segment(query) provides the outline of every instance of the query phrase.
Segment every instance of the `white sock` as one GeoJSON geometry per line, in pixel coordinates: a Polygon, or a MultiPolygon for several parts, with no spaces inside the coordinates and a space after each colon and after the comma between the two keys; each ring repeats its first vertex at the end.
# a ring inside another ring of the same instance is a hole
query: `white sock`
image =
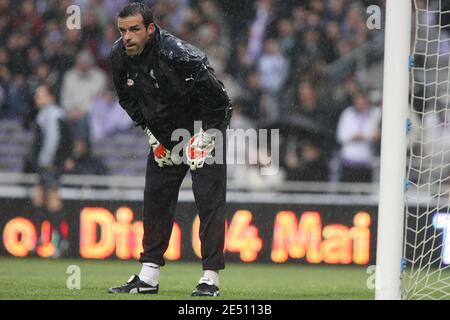
{"type": "Polygon", "coordinates": [[[159,265],[152,263],[143,263],[142,266],[139,276],[140,280],[144,281],[144,282],[153,286],[155,286],[159,283],[160,267],[159,265]]]}
{"type": "Polygon", "coordinates": [[[204,273],[203,278],[206,278],[211,279],[216,286],[219,287],[219,273],[218,271],[210,270],[205,270],[204,273]]]}

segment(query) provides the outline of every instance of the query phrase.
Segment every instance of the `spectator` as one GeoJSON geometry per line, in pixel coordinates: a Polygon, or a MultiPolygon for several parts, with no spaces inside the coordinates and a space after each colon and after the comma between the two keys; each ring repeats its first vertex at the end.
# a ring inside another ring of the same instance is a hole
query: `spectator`
{"type": "Polygon", "coordinates": [[[13,119],[19,119],[23,117],[29,110],[30,101],[30,97],[26,81],[25,75],[21,74],[16,74],[13,79],[13,81],[9,84],[6,105],[7,103],[6,117],[13,119]]]}
{"type": "MultiPolygon", "coordinates": [[[[168,0],[168,4],[170,8],[170,14],[168,14],[168,25],[170,26],[170,30],[172,30],[177,33],[182,32],[182,29],[187,19],[188,19],[189,5],[190,0],[168,0]]],[[[161,3],[161,1],[158,2],[161,3]]]]}
{"type": "Polygon", "coordinates": [[[43,63],[43,58],[40,50],[39,47],[34,45],[27,49],[27,55],[28,61],[27,59],[27,64],[30,69],[30,70],[34,70],[38,64],[39,65],[42,61],[43,63]]]}
{"type": "Polygon", "coordinates": [[[102,161],[92,155],[90,145],[88,140],[82,139],[76,139],[74,142],[74,146],[72,156],[72,158],[65,163],[65,172],[69,174],[88,175],[108,175],[108,170],[102,161]]]}
{"type": "Polygon", "coordinates": [[[30,39],[29,35],[26,35],[18,32],[14,32],[8,39],[7,44],[7,49],[10,53],[13,52],[10,56],[9,66],[13,74],[17,73],[28,74],[29,70],[27,60],[27,46],[29,45],[30,39]]]}
{"type": "MultiPolygon", "coordinates": [[[[165,1],[143,0],[153,5],[157,23],[206,51],[214,68],[233,100],[243,97],[245,101],[240,111],[257,127],[265,127],[269,121],[275,124],[280,115],[296,117],[314,125],[317,119],[325,120],[333,138],[342,109],[352,104],[356,86],[373,87],[373,77],[347,77],[352,73],[364,75],[360,68],[367,68],[381,60],[378,52],[371,52],[357,63],[344,64],[355,49],[375,41],[380,32],[368,32],[364,8],[370,3],[383,6],[383,1],[350,0],[243,0],[238,2],[230,0],[169,0],[165,1]],[[300,78],[314,80],[300,90],[298,84],[300,78]]],[[[106,117],[105,110],[114,110],[114,103],[102,95],[106,86],[106,75],[110,66],[108,62],[109,51],[118,34],[115,18],[119,10],[129,0],[38,0],[26,0],[20,1],[0,0],[0,117],[18,117],[25,110],[35,111],[28,100],[35,89],[43,83],[49,84],[61,99],[61,104],[69,113],[78,137],[99,139],[120,130],[121,126],[117,122],[113,131],[101,117],[106,117]],[[82,14],[82,29],[66,29],[67,7],[73,4],[80,5],[82,14]],[[94,131],[90,136],[88,128],[94,131]]],[[[296,145],[292,147],[301,159],[304,142],[280,130],[282,145],[293,138],[296,145]]],[[[324,158],[338,151],[325,146],[324,158]]],[[[421,108],[422,102],[416,98],[413,103],[421,108]]],[[[429,20],[437,24],[437,18],[434,14],[429,20]]],[[[440,49],[444,56],[447,48],[444,44],[440,49]]],[[[115,111],[106,115],[115,118],[115,111]]]]}
{"type": "Polygon", "coordinates": [[[304,30],[303,36],[298,38],[294,51],[297,55],[293,57],[293,68],[297,74],[305,74],[307,69],[316,61],[325,57],[322,51],[321,39],[321,35],[318,29],[313,28],[309,28],[304,30]]]}
{"type": "Polygon", "coordinates": [[[280,114],[279,105],[279,101],[278,101],[280,92],[284,84],[288,74],[288,61],[282,54],[278,43],[276,39],[271,38],[266,41],[265,50],[259,62],[258,69],[260,80],[260,85],[265,97],[265,102],[263,106],[266,121],[278,120],[280,114]]]}
{"type": "Polygon", "coordinates": [[[41,84],[45,83],[56,89],[59,89],[59,76],[58,72],[53,69],[51,69],[50,65],[46,62],[40,62],[33,70],[33,72],[28,81],[28,85],[30,92],[34,92],[37,87],[41,84]]]}
{"type": "Polygon", "coordinates": [[[106,77],[105,72],[95,66],[94,56],[88,51],[82,51],[77,55],[76,65],[67,72],[63,77],[61,100],[63,108],[68,112],[69,118],[73,126],[74,136],[88,138],[89,130],[88,115],[92,107],[93,99],[102,93],[106,88],[106,77]]]}
{"type": "Polygon", "coordinates": [[[341,23],[343,22],[345,14],[344,9],[344,0],[328,0],[328,5],[326,9],[326,14],[325,16],[328,21],[332,21],[333,20],[340,24],[341,23]]]}
{"type": "Polygon", "coordinates": [[[55,247],[54,256],[59,257],[67,248],[67,241],[61,241],[67,239],[67,234],[64,227],[65,223],[63,213],[63,204],[59,194],[59,177],[65,162],[69,158],[72,147],[72,140],[70,135],[70,131],[66,122],[64,111],[56,104],[56,98],[51,88],[47,85],[42,85],[37,88],[34,96],[35,104],[39,111],[37,115],[33,147],[31,154],[31,161],[39,177],[39,181],[34,190],[32,201],[35,208],[37,222],[40,223],[45,219],[49,219],[52,226],[52,241],[55,247]]]}
{"type": "MultiPolygon", "coordinates": [[[[220,10],[219,11],[216,3],[212,0],[201,0],[199,3],[199,10],[203,16],[205,20],[204,26],[210,28],[213,35],[215,35],[214,41],[209,46],[204,48],[208,57],[214,57],[214,59],[222,60],[223,64],[226,64],[226,60],[228,60],[229,56],[230,39],[229,38],[229,29],[220,10]]],[[[201,47],[203,46],[200,43],[197,44],[201,47]]]]}
{"type": "Polygon", "coordinates": [[[10,56],[8,50],[5,48],[1,48],[0,46],[0,65],[9,65],[10,60],[10,56]]]}
{"type": "Polygon", "coordinates": [[[92,141],[101,140],[116,133],[116,132],[123,131],[131,127],[133,123],[124,110],[119,104],[115,93],[110,88],[106,90],[99,96],[95,98],[92,107],[89,118],[90,130],[90,137],[92,141]]]}
{"type": "Polygon", "coordinates": [[[293,22],[288,18],[284,18],[279,21],[277,25],[280,42],[280,47],[283,55],[287,57],[291,57],[293,50],[295,46],[296,39],[296,35],[293,22]]]}
{"type": "Polygon", "coordinates": [[[372,166],[374,158],[374,145],[379,142],[380,136],[379,125],[381,117],[381,113],[379,108],[370,106],[367,96],[363,92],[359,91],[353,95],[353,105],[344,110],[339,119],[337,131],[337,139],[341,146],[340,154],[341,164],[341,181],[348,182],[372,182],[372,166]]]}
{"type": "Polygon", "coordinates": [[[338,55],[337,49],[335,45],[334,44],[338,42],[341,35],[340,31],[340,27],[338,23],[335,21],[330,21],[326,27],[324,44],[323,48],[324,58],[327,63],[330,63],[337,59],[338,55]]]}
{"type": "Polygon", "coordinates": [[[305,24],[306,18],[308,13],[303,6],[296,6],[292,11],[292,17],[294,29],[295,29],[296,33],[300,33],[305,28],[305,24]]]}
{"type": "Polygon", "coordinates": [[[8,16],[0,11],[0,48],[1,48],[5,47],[7,42],[8,36],[8,32],[9,22],[10,20],[8,16]]]}
{"type": "Polygon", "coordinates": [[[88,11],[83,15],[82,32],[82,40],[84,44],[85,48],[90,49],[91,52],[96,52],[98,43],[101,41],[102,35],[99,23],[96,13],[92,11],[88,11]]]}
{"type": "Polygon", "coordinates": [[[36,10],[35,0],[24,0],[21,4],[19,16],[15,20],[12,24],[16,27],[20,27],[20,29],[28,34],[32,34],[38,36],[40,36],[42,29],[42,22],[41,18],[36,10]]]}
{"type": "Polygon", "coordinates": [[[247,57],[247,48],[245,42],[241,41],[236,44],[235,53],[236,58],[229,61],[228,64],[227,69],[232,75],[240,84],[241,86],[245,86],[247,73],[250,71],[252,63],[247,57]]]}
{"type": "MultiPolygon", "coordinates": [[[[107,26],[109,21],[109,14],[105,9],[104,1],[102,0],[90,0],[90,2],[88,6],[88,11],[90,11],[94,13],[95,17],[95,19],[100,30],[104,30],[107,26]]],[[[115,2],[117,1],[112,1],[115,2]]]]}
{"type": "Polygon", "coordinates": [[[266,29],[269,24],[273,18],[273,12],[274,0],[258,0],[256,4],[257,8],[255,17],[249,31],[249,36],[247,54],[247,59],[250,61],[257,61],[262,53],[263,51],[265,37],[266,33],[266,29]]]}
{"type": "Polygon", "coordinates": [[[111,49],[114,43],[118,39],[117,27],[112,24],[108,24],[104,30],[98,48],[99,67],[105,70],[109,70],[110,66],[109,65],[109,57],[111,49]]]}
{"type": "Polygon", "coordinates": [[[356,46],[359,46],[365,43],[367,38],[369,29],[367,28],[365,20],[363,13],[364,11],[360,3],[357,3],[351,6],[347,14],[343,27],[343,33],[348,35],[356,46]]]}
{"type": "Polygon", "coordinates": [[[328,181],[328,162],[324,152],[322,142],[315,135],[311,135],[311,137],[304,139],[299,143],[295,143],[295,141],[291,141],[287,150],[285,162],[287,180],[314,181],[328,181]]]}
{"type": "Polygon", "coordinates": [[[46,57],[48,61],[49,57],[55,56],[60,62],[56,65],[54,65],[54,68],[57,68],[60,73],[65,73],[72,64],[76,57],[78,53],[82,50],[83,44],[82,40],[81,31],[76,29],[71,30],[67,30],[65,34],[65,38],[63,41],[61,48],[57,48],[51,51],[46,47],[46,57]]]}
{"type": "Polygon", "coordinates": [[[0,118],[5,117],[8,112],[8,93],[9,85],[11,77],[11,74],[8,68],[4,65],[0,65],[0,118]]]}
{"type": "Polygon", "coordinates": [[[255,70],[251,70],[247,75],[247,80],[245,89],[246,89],[245,93],[243,94],[245,98],[248,102],[242,106],[242,113],[253,120],[257,121],[261,119],[260,114],[260,109],[262,96],[262,92],[260,86],[260,80],[258,74],[255,70]]]}
{"type": "Polygon", "coordinates": [[[312,83],[308,80],[302,80],[297,84],[296,98],[294,103],[290,103],[285,113],[289,117],[300,117],[310,123],[312,127],[316,129],[316,131],[321,131],[325,129],[328,124],[326,118],[326,114],[323,106],[320,104],[318,95],[315,88],[312,83]]]}

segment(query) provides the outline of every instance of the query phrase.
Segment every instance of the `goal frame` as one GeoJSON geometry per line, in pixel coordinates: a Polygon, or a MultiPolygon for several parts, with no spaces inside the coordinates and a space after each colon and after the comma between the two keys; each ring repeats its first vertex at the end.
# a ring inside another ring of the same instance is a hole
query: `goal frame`
{"type": "Polygon", "coordinates": [[[405,184],[407,153],[407,124],[409,105],[408,101],[409,97],[411,40],[412,0],[386,0],[386,10],[384,64],[383,86],[382,129],[381,142],[379,198],[377,236],[376,264],[375,299],[380,300],[401,300],[401,275],[404,234],[405,184]]]}

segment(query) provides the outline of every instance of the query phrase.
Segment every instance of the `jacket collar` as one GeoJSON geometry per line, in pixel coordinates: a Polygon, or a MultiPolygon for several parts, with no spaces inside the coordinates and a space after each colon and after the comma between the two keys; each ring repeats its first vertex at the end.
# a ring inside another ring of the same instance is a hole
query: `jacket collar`
{"type": "Polygon", "coordinates": [[[154,52],[158,49],[159,49],[160,44],[160,40],[161,36],[159,27],[155,24],[155,30],[152,37],[149,39],[146,45],[140,55],[145,56],[146,56],[151,52],[153,51],[154,52]]]}
{"type": "Polygon", "coordinates": [[[152,37],[148,40],[142,52],[138,55],[133,57],[129,57],[130,60],[135,60],[141,61],[141,62],[150,58],[154,56],[155,52],[158,52],[160,47],[160,42],[161,36],[160,29],[155,23],[155,30],[152,37]]]}

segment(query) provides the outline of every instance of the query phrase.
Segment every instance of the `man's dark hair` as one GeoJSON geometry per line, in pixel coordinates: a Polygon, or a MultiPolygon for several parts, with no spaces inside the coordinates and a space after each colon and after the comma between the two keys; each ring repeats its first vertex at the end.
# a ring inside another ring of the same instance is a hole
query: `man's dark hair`
{"type": "Polygon", "coordinates": [[[127,5],[123,8],[121,10],[118,15],[118,17],[123,18],[140,15],[143,17],[144,26],[148,28],[149,24],[154,22],[153,18],[153,14],[151,10],[147,5],[146,5],[142,3],[134,2],[127,5]]]}

